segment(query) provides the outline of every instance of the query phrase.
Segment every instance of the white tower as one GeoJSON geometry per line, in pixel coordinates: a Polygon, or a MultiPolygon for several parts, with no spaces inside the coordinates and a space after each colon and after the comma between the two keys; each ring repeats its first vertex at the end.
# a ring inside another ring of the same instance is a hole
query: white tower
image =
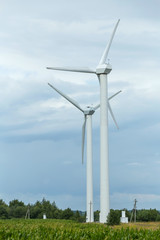
{"type": "Polygon", "coordinates": [[[125,211],[122,211],[122,215],[120,219],[120,222],[123,223],[128,223],[128,217],[125,216],[125,211]]]}
{"type": "Polygon", "coordinates": [[[49,83],[47,84],[52,88],[67,100],[77,108],[84,113],[84,122],[82,128],[82,162],[83,164],[84,152],[85,132],[86,126],[87,128],[87,146],[86,148],[87,152],[86,171],[86,182],[87,180],[86,189],[86,211],[87,213],[86,218],[86,222],[94,222],[93,200],[93,180],[92,153],[92,116],[95,112],[100,106],[100,104],[99,104],[94,107],[87,106],[87,108],[83,109],[77,102],[59,90],[54,86],[49,83]]]}

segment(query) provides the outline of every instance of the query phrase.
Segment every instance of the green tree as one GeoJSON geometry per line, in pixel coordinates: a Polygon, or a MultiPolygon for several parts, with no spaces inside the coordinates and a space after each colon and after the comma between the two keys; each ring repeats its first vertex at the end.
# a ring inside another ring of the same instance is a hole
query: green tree
{"type": "Polygon", "coordinates": [[[85,214],[81,215],[83,214],[77,210],[78,211],[74,212],[74,215],[73,220],[77,221],[78,222],[85,222],[86,216],[85,218],[85,214]]]}
{"type": "Polygon", "coordinates": [[[59,219],[61,215],[61,210],[57,208],[59,207],[57,207],[55,202],[54,202],[50,205],[52,205],[52,218],[54,218],[59,219]]]}
{"type": "Polygon", "coordinates": [[[51,201],[49,201],[44,198],[43,197],[42,203],[41,201],[43,214],[45,213],[48,219],[49,218],[53,218],[53,215],[52,206],[50,202],[51,201]]]}
{"type": "Polygon", "coordinates": [[[160,219],[160,213],[158,212],[156,219],[156,221],[158,221],[159,223],[160,219]]]}
{"type": "Polygon", "coordinates": [[[95,222],[99,222],[99,217],[100,211],[98,210],[94,212],[94,220],[95,222]]]}
{"type": "Polygon", "coordinates": [[[138,210],[137,213],[137,220],[139,221],[143,221],[147,222],[150,221],[157,221],[159,214],[159,212],[155,209],[140,209],[142,210],[138,210]]]}
{"type": "Polygon", "coordinates": [[[26,214],[27,208],[23,202],[16,199],[9,202],[9,214],[10,218],[24,218],[26,214]]]}
{"type": "Polygon", "coordinates": [[[33,206],[32,204],[30,209],[31,217],[32,218],[37,218],[41,219],[43,218],[43,214],[46,214],[47,218],[51,218],[54,219],[52,218],[60,219],[62,215],[61,210],[58,209],[54,201],[51,205],[50,201],[49,201],[44,198],[43,198],[41,202],[39,201],[37,201],[33,206]]]}
{"type": "Polygon", "coordinates": [[[9,207],[15,207],[20,206],[24,207],[25,205],[23,202],[16,199],[13,200],[9,202],[9,207]]]}
{"type": "Polygon", "coordinates": [[[74,214],[72,210],[69,208],[68,208],[62,211],[62,219],[73,219],[74,214]]]}
{"type": "Polygon", "coordinates": [[[8,206],[1,198],[0,201],[0,218],[2,219],[6,219],[9,217],[8,210],[9,212],[8,206]]]}
{"type": "Polygon", "coordinates": [[[35,219],[39,218],[37,219],[42,219],[43,217],[43,212],[42,205],[40,201],[35,201],[37,202],[33,205],[31,205],[30,210],[31,218],[35,219]]]}
{"type": "Polygon", "coordinates": [[[120,220],[121,212],[120,210],[115,210],[111,209],[109,214],[108,215],[107,220],[107,224],[110,225],[119,225],[120,224],[120,220]]]}

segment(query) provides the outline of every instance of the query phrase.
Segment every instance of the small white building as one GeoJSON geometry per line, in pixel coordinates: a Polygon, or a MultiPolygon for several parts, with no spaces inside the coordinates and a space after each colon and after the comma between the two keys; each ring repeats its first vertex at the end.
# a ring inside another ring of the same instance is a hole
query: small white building
{"type": "Polygon", "coordinates": [[[125,216],[125,211],[122,211],[122,216],[120,218],[120,222],[123,223],[128,223],[128,217],[125,216]]]}
{"type": "Polygon", "coordinates": [[[45,213],[44,215],[43,213],[43,219],[46,219],[47,218],[45,213]]]}

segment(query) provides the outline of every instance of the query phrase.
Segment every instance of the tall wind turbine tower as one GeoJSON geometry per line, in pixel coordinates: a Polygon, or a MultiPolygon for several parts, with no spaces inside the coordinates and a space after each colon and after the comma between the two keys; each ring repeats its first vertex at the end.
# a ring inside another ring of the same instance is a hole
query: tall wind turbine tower
{"type": "Polygon", "coordinates": [[[105,49],[103,54],[98,65],[95,70],[89,69],[89,68],[57,67],[47,67],[47,69],[56,70],[87,73],[92,73],[96,74],[99,80],[100,86],[100,221],[101,223],[105,223],[107,219],[108,214],[110,210],[109,205],[109,181],[108,154],[108,105],[106,99],[108,99],[108,82],[107,75],[111,72],[112,68],[110,64],[108,63],[107,65],[106,61],[113,39],[120,20],[118,20],[115,26],[109,42],[105,49]]]}
{"type": "Polygon", "coordinates": [[[84,114],[84,122],[82,128],[82,162],[83,164],[84,154],[84,150],[85,134],[85,130],[87,126],[87,150],[86,177],[87,182],[86,187],[86,222],[94,222],[93,200],[93,170],[92,164],[93,166],[92,155],[92,116],[96,110],[97,109],[100,107],[100,104],[99,104],[94,107],[87,106],[85,109],[80,106],[76,101],[65,94],[54,86],[49,83],[47,84],[77,108],[84,114]]]}
{"type": "MultiPolygon", "coordinates": [[[[87,106],[87,108],[83,109],[77,102],[65,94],[61,91],[56,88],[53,84],[48,83],[48,85],[52,88],[58,93],[72,104],[81,111],[83,112],[84,116],[84,122],[82,128],[82,162],[83,164],[84,154],[84,150],[85,134],[85,130],[87,125],[87,161],[86,166],[87,164],[86,171],[87,169],[86,173],[87,177],[86,176],[87,181],[86,196],[86,222],[94,222],[93,200],[93,170],[92,164],[93,166],[92,153],[92,116],[95,112],[100,106],[100,104],[98,104],[93,107],[87,106]]],[[[109,101],[110,100],[122,91],[119,91],[113,95],[107,99],[106,100],[108,103],[109,110],[115,124],[118,129],[118,126],[111,108],[109,101]]]]}

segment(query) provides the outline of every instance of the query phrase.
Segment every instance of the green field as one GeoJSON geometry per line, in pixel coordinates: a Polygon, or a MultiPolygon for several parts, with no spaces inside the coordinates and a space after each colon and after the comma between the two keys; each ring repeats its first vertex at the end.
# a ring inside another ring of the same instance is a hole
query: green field
{"type": "Polygon", "coordinates": [[[39,240],[39,239],[44,240],[49,240],[53,239],[60,240],[83,240],[87,239],[98,240],[108,240],[106,239],[113,240],[130,240],[134,239],[145,240],[155,239],[156,240],[160,239],[160,231],[159,224],[155,225],[151,224],[146,227],[145,224],[141,225],[142,224],[132,225],[126,225],[114,227],[110,227],[104,224],[93,223],[93,224],[80,223],[76,223],[71,221],[63,220],[0,220],[0,240],[17,240],[22,239],[22,240],[26,239],[39,240]]]}

